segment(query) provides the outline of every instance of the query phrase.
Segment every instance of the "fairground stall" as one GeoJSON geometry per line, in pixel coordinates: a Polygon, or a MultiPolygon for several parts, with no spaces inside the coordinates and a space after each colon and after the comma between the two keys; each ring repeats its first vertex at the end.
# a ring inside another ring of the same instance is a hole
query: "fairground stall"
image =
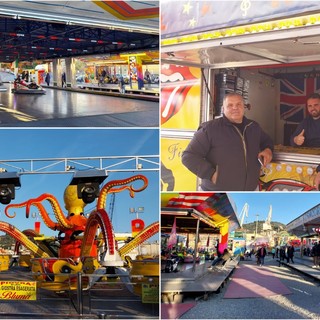
{"type": "Polygon", "coordinates": [[[314,182],[315,168],[320,162],[319,150],[313,149],[289,147],[290,135],[306,115],[306,102],[308,94],[320,91],[320,63],[319,54],[320,32],[320,3],[315,1],[172,1],[165,0],[160,3],[163,7],[161,25],[161,79],[162,85],[161,118],[162,187],[162,191],[194,191],[198,189],[197,177],[187,170],[181,163],[181,155],[200,123],[221,115],[222,100],[226,93],[234,91],[243,95],[246,107],[246,117],[257,121],[274,140],[275,148],[273,163],[266,167],[261,174],[260,190],[314,190],[314,182]]]}
{"type": "Polygon", "coordinates": [[[296,236],[300,238],[300,251],[301,255],[305,255],[309,256],[314,243],[320,240],[320,204],[319,204],[311,208],[292,221],[287,224],[286,228],[289,233],[296,236]]]}
{"type": "Polygon", "coordinates": [[[217,255],[217,250],[221,253],[227,248],[229,234],[239,227],[239,221],[233,204],[227,194],[223,193],[161,193],[161,231],[162,235],[167,234],[166,241],[162,242],[161,263],[161,268],[162,274],[161,281],[162,295],[168,299],[174,300],[174,295],[186,292],[205,292],[217,290],[226,279],[237,263],[236,258],[232,263],[226,273],[220,274],[219,277],[212,273],[208,272],[208,268],[211,264],[211,260],[217,255]],[[181,237],[185,240],[180,241],[181,237]]]}

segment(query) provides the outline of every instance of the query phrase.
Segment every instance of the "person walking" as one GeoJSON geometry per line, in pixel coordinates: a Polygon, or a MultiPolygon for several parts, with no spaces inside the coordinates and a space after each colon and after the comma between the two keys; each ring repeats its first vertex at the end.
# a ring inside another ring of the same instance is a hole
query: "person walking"
{"type": "Polygon", "coordinates": [[[311,255],[313,258],[313,264],[312,268],[318,268],[320,265],[320,242],[315,242],[311,250],[311,255]]]}
{"type": "Polygon", "coordinates": [[[61,78],[62,83],[62,87],[63,89],[66,85],[66,76],[65,72],[63,72],[61,78]]]}
{"type": "Polygon", "coordinates": [[[45,78],[45,81],[48,87],[50,84],[50,74],[48,71],[45,78]]]}
{"type": "Polygon", "coordinates": [[[125,92],[125,82],[123,76],[120,76],[119,81],[119,89],[120,93],[124,94],[125,92]]]}
{"type": "Polygon", "coordinates": [[[264,265],[264,260],[267,253],[265,246],[264,245],[260,247],[257,252],[257,255],[259,263],[260,266],[264,265]]]}
{"type": "Polygon", "coordinates": [[[280,267],[282,262],[286,259],[286,251],[284,246],[281,246],[279,250],[279,267],[280,267]]]}
{"type": "Polygon", "coordinates": [[[223,104],[223,116],[219,118],[203,123],[195,134],[187,147],[182,154],[182,164],[201,179],[200,189],[204,191],[253,191],[258,189],[261,166],[261,162],[265,166],[272,160],[272,156],[274,144],[272,140],[262,129],[258,123],[245,117],[244,114],[244,101],[242,96],[236,93],[229,93],[224,97],[223,104]]]}
{"type": "Polygon", "coordinates": [[[292,263],[294,263],[293,259],[294,255],[294,247],[295,246],[292,245],[288,246],[287,251],[287,261],[289,264],[291,260],[292,263]]]}

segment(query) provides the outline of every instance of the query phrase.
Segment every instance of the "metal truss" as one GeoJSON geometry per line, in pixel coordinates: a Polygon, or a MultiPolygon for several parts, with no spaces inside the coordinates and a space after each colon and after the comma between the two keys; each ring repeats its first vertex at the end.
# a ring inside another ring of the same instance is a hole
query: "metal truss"
{"type": "Polygon", "coordinates": [[[0,160],[0,172],[17,172],[18,175],[33,174],[59,174],[70,173],[83,170],[90,170],[94,169],[99,170],[105,170],[108,172],[131,172],[160,171],[160,162],[159,155],[143,155],[141,156],[117,156],[95,157],[58,158],[30,159],[0,160]]]}

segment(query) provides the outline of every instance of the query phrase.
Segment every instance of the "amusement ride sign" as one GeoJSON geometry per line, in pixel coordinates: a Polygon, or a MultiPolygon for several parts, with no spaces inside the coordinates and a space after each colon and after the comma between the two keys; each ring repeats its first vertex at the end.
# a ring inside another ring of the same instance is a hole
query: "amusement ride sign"
{"type": "Polygon", "coordinates": [[[21,281],[0,281],[0,299],[5,300],[36,300],[36,282],[34,281],[27,282],[21,281]]]}

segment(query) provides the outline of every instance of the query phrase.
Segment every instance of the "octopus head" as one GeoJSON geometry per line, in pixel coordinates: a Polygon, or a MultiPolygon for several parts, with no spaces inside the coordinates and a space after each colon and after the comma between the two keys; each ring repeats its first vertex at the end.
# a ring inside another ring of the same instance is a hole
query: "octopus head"
{"type": "Polygon", "coordinates": [[[87,204],[83,202],[83,200],[78,198],[77,191],[77,186],[75,185],[70,185],[65,189],[64,196],[65,207],[68,212],[69,215],[83,215],[84,208],[87,204]]]}

